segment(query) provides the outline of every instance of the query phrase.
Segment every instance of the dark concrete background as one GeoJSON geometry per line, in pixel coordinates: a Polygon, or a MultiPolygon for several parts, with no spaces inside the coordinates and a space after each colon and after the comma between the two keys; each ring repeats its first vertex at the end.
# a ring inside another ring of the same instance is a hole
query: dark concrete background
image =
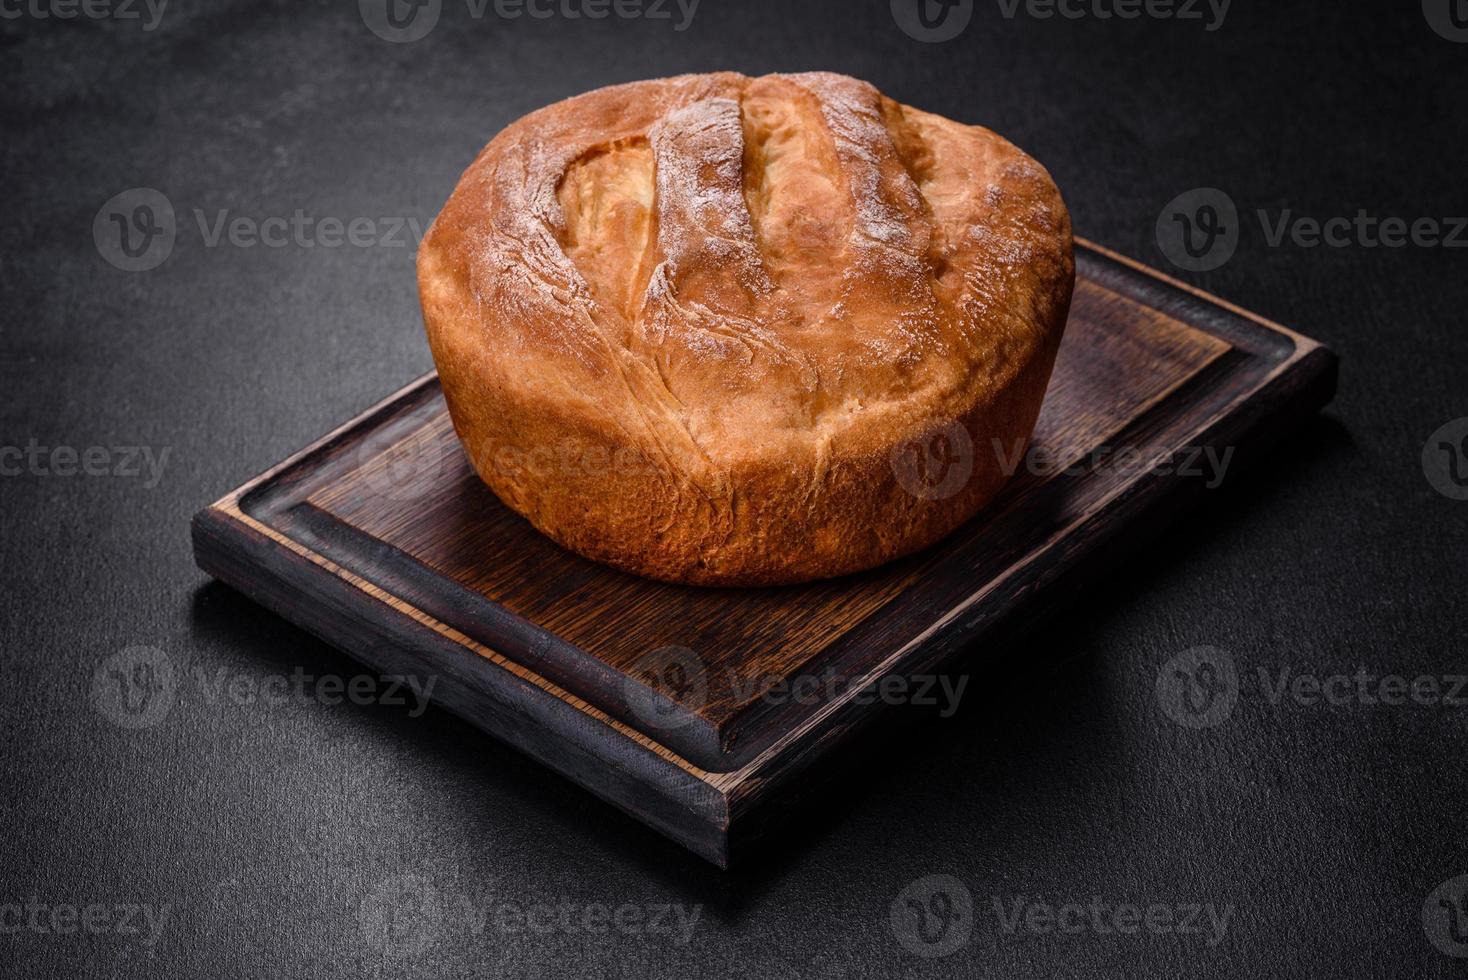
{"type": "Polygon", "coordinates": [[[1430,433],[1468,412],[1465,254],[1451,247],[1271,247],[1254,214],[1446,218],[1466,214],[1464,101],[1468,47],[1437,34],[1417,2],[1352,6],[1235,1],[1219,29],[1176,19],[1041,18],[981,1],[958,38],[923,44],[899,30],[887,2],[702,2],[686,31],[673,20],[467,17],[463,0],[449,0],[434,31],[412,44],[379,40],[351,3],[170,3],[160,21],[40,17],[48,0],[5,0],[1,19],[0,442],[9,447],[148,447],[161,475],[64,476],[30,463],[0,480],[0,638],[4,651],[0,704],[0,976],[555,976],[1452,977],[1468,967],[1433,890],[1468,871],[1468,704],[1272,701],[1260,675],[1449,677],[1466,669],[1462,623],[1468,504],[1434,490],[1421,460],[1430,433]],[[332,248],[208,246],[195,218],[292,216],[430,220],[475,150],[506,122],[542,104],[610,82],[718,67],[754,72],[828,67],[866,78],[900,100],[1002,132],[1048,165],[1068,198],[1079,234],[1167,269],[1153,230],[1166,203],[1197,186],[1224,189],[1241,212],[1238,252],[1219,270],[1182,277],[1330,343],[1343,358],[1336,404],[1253,473],[1233,476],[1193,515],[1025,643],[1021,677],[977,683],[959,715],[872,750],[856,789],[832,795],[828,813],[759,865],[724,875],[444,713],[294,694],[265,704],[247,690],[293,673],[355,677],[353,662],[194,570],[186,527],[193,511],[431,367],[413,294],[413,242],[332,248]],[[1200,933],[1006,930],[997,911],[1093,902],[1230,910],[1222,940],[1200,933]],[[114,194],[143,186],[163,193],[177,213],[177,242],[152,271],[120,271],[94,245],[93,220],[114,194]],[[1241,678],[1236,707],[1216,728],[1186,729],[1160,709],[1156,678],[1172,657],[1200,644],[1226,650],[1241,678]],[[889,909],[910,884],[938,873],[976,909],[970,941],[945,957],[890,922],[889,909]],[[109,665],[134,646],[174,668],[174,692],[150,726],[123,728],[107,698],[109,665]],[[505,909],[594,910],[629,903],[649,917],[659,905],[702,906],[688,942],[653,927],[589,934],[569,919],[518,932],[505,909]],[[91,931],[57,934],[93,904],[91,931]]]}

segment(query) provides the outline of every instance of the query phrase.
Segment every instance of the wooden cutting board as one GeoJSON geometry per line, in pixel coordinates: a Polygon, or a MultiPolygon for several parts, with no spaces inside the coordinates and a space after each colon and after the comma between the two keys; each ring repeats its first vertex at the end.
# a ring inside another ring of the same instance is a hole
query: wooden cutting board
{"type": "MultiPolygon", "coordinates": [[[[1158,529],[1184,491],[1216,484],[1249,450],[1325,404],[1335,391],[1335,357],[1313,341],[1098,247],[1079,242],[1077,294],[1032,447],[1024,456],[959,435],[893,458],[917,492],[941,493],[975,452],[1000,452],[1017,470],[996,503],[933,549],[871,572],[808,585],[770,589],[708,589],[652,583],[585,560],[559,548],[502,505],[474,475],[456,441],[435,376],[425,376],[197,514],[192,524],[199,567],[379,671],[435,678],[433,699],[722,867],[768,836],[795,798],[857,732],[898,704],[937,698],[936,673],[971,669],[976,639],[1033,614],[1117,557],[1121,542],[1158,529]]],[[[546,457],[544,465],[588,465],[546,457]]]]}

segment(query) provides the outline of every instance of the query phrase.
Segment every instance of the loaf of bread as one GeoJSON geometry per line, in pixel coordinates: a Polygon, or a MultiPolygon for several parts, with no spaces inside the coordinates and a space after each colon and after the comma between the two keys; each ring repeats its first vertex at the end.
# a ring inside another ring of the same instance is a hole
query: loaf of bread
{"type": "Polygon", "coordinates": [[[589,558],[653,579],[705,585],[776,585],[860,571],[935,543],[992,499],[1033,429],[1068,312],[1074,276],[1069,215],[1045,168],[993,132],[902,106],[856,78],[824,73],[751,77],[717,72],[598,89],[534,112],[501,131],[469,167],[422,243],[417,274],[429,341],[455,428],[476,471],[503,502],[561,545],[589,558]]]}

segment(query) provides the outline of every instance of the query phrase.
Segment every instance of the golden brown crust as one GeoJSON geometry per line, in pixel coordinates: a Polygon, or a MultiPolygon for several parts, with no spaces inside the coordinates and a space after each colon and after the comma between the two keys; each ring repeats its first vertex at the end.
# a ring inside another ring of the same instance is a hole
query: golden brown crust
{"type": "Polygon", "coordinates": [[[612,86],[550,106],[511,124],[480,153],[430,229],[418,256],[419,285],[428,336],[455,427],[478,473],[503,501],[556,541],[581,554],[651,578],[701,584],[777,585],[858,571],[927,546],[973,515],[1004,483],[1003,463],[1032,431],[1067,314],[1074,275],[1068,212],[1044,168],[997,135],[893,103],[864,82],[828,73],[749,77],[722,72],[612,86]],[[956,452],[964,479],[922,480],[923,453],[956,452]]]}

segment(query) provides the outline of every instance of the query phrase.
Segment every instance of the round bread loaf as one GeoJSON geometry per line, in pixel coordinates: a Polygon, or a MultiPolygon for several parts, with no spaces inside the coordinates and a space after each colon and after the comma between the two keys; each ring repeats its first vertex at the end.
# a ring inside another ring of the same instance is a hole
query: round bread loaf
{"type": "Polygon", "coordinates": [[[520,119],[495,137],[468,169],[422,243],[417,273],[428,336],[454,426],[476,470],[501,500],[562,546],[589,558],[662,581],[714,585],[773,585],[852,573],[926,547],[969,518],[996,494],[1033,429],[1068,312],[1074,276],[1069,215],[1045,168],[996,134],[897,104],[863,81],[826,72],[763,77],[716,73],[618,85],[557,103],[520,119]]]}

